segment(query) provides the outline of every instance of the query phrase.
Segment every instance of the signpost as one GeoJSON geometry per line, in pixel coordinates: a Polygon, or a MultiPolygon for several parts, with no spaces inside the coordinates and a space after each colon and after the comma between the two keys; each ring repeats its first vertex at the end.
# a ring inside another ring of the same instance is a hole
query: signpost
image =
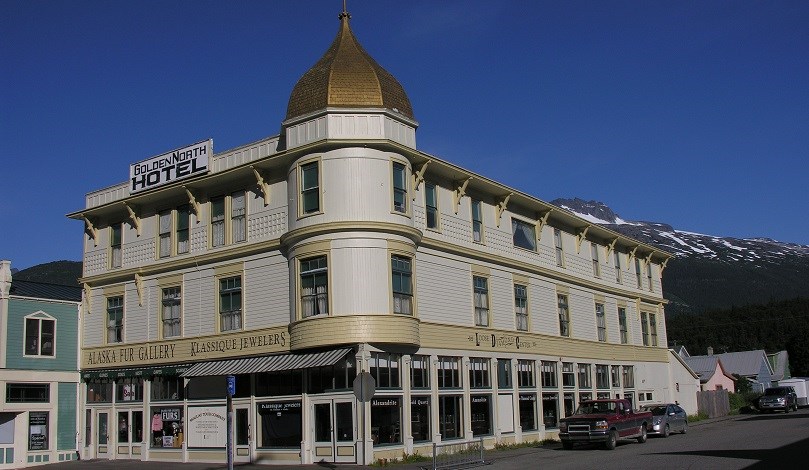
{"type": "Polygon", "coordinates": [[[361,403],[362,411],[362,427],[363,453],[363,464],[365,464],[366,456],[366,446],[367,448],[365,426],[366,422],[365,403],[371,400],[371,399],[375,393],[375,379],[369,372],[364,371],[357,375],[353,382],[353,390],[356,398],[361,403]]]}
{"type": "Polygon", "coordinates": [[[233,409],[232,398],[235,393],[236,384],[236,377],[232,375],[227,375],[227,419],[226,423],[227,441],[226,449],[227,455],[227,470],[233,470],[233,409]]]}

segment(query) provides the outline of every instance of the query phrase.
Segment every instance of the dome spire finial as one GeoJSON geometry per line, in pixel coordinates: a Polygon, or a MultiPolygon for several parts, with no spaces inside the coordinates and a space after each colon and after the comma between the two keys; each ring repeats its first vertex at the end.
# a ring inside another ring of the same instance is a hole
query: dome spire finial
{"type": "Polygon", "coordinates": [[[347,19],[351,19],[351,15],[350,14],[347,10],[347,0],[343,0],[343,8],[342,12],[338,15],[338,18],[342,20],[342,19],[346,18],[347,19]]]}

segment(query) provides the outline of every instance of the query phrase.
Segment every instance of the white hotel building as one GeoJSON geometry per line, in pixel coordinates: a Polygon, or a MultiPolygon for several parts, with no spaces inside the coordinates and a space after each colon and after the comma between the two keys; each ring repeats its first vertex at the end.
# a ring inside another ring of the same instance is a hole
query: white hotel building
{"type": "Polygon", "coordinates": [[[209,140],[185,148],[195,156],[178,163],[169,154],[133,166],[129,182],[88,193],[84,208],[68,216],[84,221],[84,304],[81,351],[83,418],[80,447],[83,458],[224,462],[226,375],[235,375],[234,415],[234,460],[268,463],[367,462],[430,450],[432,443],[483,437],[487,446],[554,437],[559,418],[571,412],[578,399],[623,396],[637,403],[680,400],[695,390],[674,380],[666,339],[661,274],[670,255],[417,149],[414,113],[403,87],[360,47],[343,13],[338,34],[328,51],[293,88],[280,135],[215,154],[209,140]],[[376,392],[371,401],[359,402],[351,387],[355,377],[364,370],[374,376],[376,392]],[[138,168],[158,171],[145,184],[138,168]]]}

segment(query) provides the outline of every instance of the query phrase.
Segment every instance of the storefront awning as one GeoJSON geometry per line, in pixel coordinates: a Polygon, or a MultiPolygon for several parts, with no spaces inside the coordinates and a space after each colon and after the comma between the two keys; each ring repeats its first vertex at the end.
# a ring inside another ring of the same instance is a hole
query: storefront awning
{"type": "Polygon", "coordinates": [[[334,365],[348,354],[352,350],[348,348],[343,348],[334,350],[312,353],[300,353],[215,361],[205,362],[196,364],[180,374],[183,377],[216,376],[268,372],[275,372],[334,365]]]}
{"type": "Polygon", "coordinates": [[[190,364],[152,367],[136,368],[113,369],[93,370],[85,370],[81,371],[81,376],[84,381],[94,379],[112,379],[134,377],[174,376],[177,376],[191,367],[190,364]]]}

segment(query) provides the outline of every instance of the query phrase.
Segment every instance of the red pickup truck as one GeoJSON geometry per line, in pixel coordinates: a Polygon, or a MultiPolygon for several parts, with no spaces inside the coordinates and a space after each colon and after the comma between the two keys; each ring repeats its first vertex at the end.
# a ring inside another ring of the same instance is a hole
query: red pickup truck
{"type": "Polygon", "coordinates": [[[652,413],[648,411],[634,411],[629,401],[622,399],[602,399],[582,401],[574,414],[560,420],[560,431],[559,436],[565,449],[571,449],[575,443],[587,443],[602,442],[607,449],[611,450],[615,448],[619,440],[636,439],[640,443],[646,442],[647,436],[647,424],[652,422],[652,413]]]}

